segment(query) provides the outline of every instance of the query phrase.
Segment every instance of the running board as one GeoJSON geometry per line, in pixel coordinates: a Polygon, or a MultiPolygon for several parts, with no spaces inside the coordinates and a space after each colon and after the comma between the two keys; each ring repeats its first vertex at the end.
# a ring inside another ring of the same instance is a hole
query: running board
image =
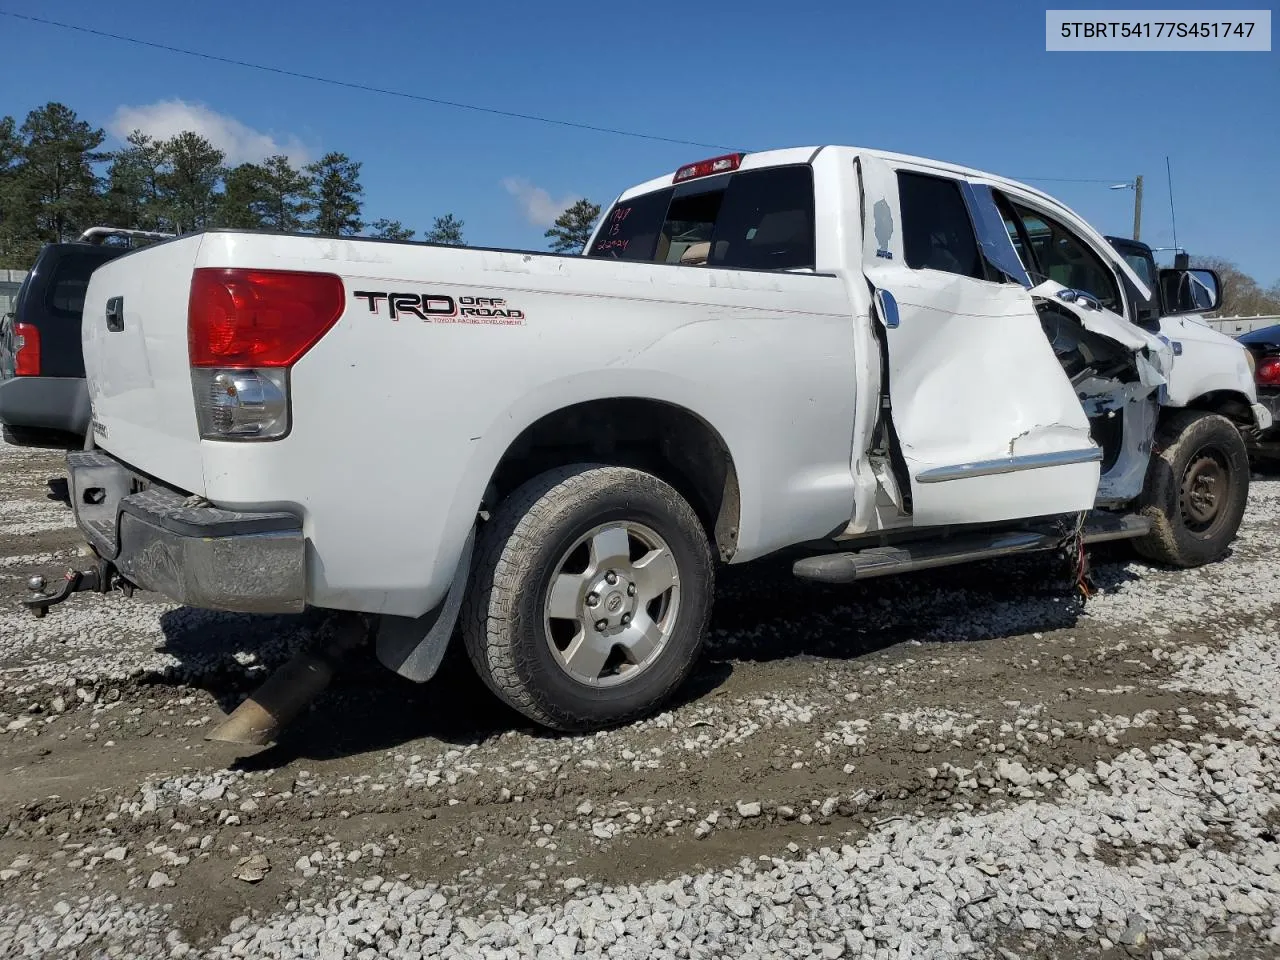
{"type": "MultiPolygon", "coordinates": [[[[793,563],[793,574],[799,578],[829,583],[846,583],[880,576],[931,569],[955,564],[1051,550],[1059,545],[1063,536],[1057,532],[1021,530],[990,534],[976,534],[956,536],[940,541],[924,541],[893,546],[881,546],[803,558],[793,563]]],[[[1087,520],[1082,537],[1087,544],[1140,537],[1149,532],[1151,522],[1144,517],[1103,515],[1087,520]]]]}

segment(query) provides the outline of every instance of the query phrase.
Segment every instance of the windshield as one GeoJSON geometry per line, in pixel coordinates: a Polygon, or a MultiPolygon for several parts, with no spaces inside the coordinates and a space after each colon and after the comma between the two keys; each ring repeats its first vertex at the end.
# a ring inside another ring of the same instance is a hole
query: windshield
{"type": "Polygon", "coordinates": [[[675,264],[766,270],[813,269],[815,261],[813,179],[808,165],[740,172],[691,181],[619,202],[606,217],[588,256],[675,264]]]}

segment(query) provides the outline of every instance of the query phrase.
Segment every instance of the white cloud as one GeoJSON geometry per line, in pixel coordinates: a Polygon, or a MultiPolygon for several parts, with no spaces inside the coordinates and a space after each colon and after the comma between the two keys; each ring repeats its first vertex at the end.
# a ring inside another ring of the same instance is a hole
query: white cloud
{"type": "Polygon", "coordinates": [[[283,154],[297,166],[310,159],[309,152],[299,139],[292,135],[281,138],[251,128],[233,117],[219,113],[201,104],[175,99],[138,106],[123,105],[117,109],[108,126],[111,133],[122,140],[136,128],[157,139],[165,139],[184,131],[192,131],[204,137],[223,152],[229,165],[260,161],[269,156],[283,154]]]}
{"type": "Polygon", "coordinates": [[[558,200],[554,199],[546,189],[534,185],[526,179],[509,177],[502,180],[502,185],[516,200],[528,223],[538,227],[549,227],[564,210],[581,199],[579,195],[569,194],[558,200]]]}

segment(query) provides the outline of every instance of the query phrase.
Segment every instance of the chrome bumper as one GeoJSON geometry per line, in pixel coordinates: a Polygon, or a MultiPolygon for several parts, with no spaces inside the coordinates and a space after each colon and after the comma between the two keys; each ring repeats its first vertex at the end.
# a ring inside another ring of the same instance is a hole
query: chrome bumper
{"type": "Polygon", "coordinates": [[[183,494],[155,484],[100,449],[68,453],[69,491],[78,526],[98,554],[137,587],[158,592],[176,602],[200,608],[259,613],[301,613],[306,604],[305,543],[300,518],[286,512],[240,512],[192,504],[183,494]]]}

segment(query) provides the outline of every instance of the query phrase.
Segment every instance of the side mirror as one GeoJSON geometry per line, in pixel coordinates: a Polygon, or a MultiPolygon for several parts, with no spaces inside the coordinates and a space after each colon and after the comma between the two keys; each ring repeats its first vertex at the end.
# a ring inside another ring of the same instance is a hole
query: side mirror
{"type": "Polygon", "coordinates": [[[1220,308],[1222,301],[1222,288],[1220,279],[1216,271],[1199,268],[1191,269],[1168,268],[1160,270],[1160,291],[1164,316],[1197,313],[1208,313],[1220,308]]]}

